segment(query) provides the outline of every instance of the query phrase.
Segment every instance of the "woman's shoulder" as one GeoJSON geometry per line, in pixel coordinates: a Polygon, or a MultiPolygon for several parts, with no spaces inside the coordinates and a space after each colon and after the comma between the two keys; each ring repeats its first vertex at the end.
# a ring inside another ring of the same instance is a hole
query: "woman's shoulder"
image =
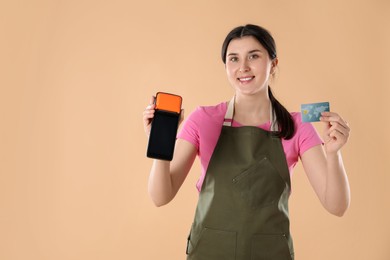
{"type": "Polygon", "coordinates": [[[290,116],[291,115],[293,120],[297,127],[312,125],[310,122],[303,122],[302,120],[302,116],[301,112],[290,112],[290,116]]]}
{"type": "Polygon", "coordinates": [[[202,110],[204,113],[209,114],[221,113],[225,113],[227,108],[226,102],[221,102],[221,103],[214,105],[202,106],[198,106],[198,109],[202,110]]]}
{"type": "Polygon", "coordinates": [[[217,119],[220,117],[224,117],[227,108],[226,103],[227,102],[222,102],[216,105],[203,106],[199,106],[194,110],[192,114],[198,118],[202,118],[203,119],[208,118],[212,118],[217,119]]]}
{"type": "Polygon", "coordinates": [[[206,136],[214,135],[222,125],[223,120],[226,109],[226,103],[220,103],[213,106],[200,106],[196,107],[196,109],[192,111],[183,123],[182,128],[180,132],[179,137],[189,140],[193,143],[198,147],[200,138],[204,138],[206,134],[206,136]]]}
{"type": "Polygon", "coordinates": [[[296,125],[300,125],[302,124],[301,113],[299,112],[290,112],[290,114],[293,120],[296,125]]]}
{"type": "Polygon", "coordinates": [[[313,125],[309,122],[302,122],[302,117],[300,112],[290,112],[291,115],[294,122],[295,128],[295,138],[300,136],[303,135],[311,135],[316,131],[313,125]]]}

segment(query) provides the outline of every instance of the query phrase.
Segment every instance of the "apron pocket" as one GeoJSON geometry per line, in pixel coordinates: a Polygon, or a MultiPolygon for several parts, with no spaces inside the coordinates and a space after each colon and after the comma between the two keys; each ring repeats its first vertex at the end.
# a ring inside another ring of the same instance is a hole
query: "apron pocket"
{"type": "Polygon", "coordinates": [[[189,243],[190,247],[188,251],[188,259],[211,260],[221,259],[226,260],[235,260],[236,246],[236,232],[230,231],[225,231],[207,228],[204,228],[201,232],[200,236],[198,241],[191,241],[191,237],[189,243]]]}
{"type": "Polygon", "coordinates": [[[254,209],[265,207],[278,202],[282,193],[285,188],[285,182],[266,156],[264,158],[257,162],[247,170],[234,177],[232,181],[236,189],[240,194],[241,199],[251,208],[254,209]]]}
{"type": "Polygon", "coordinates": [[[294,253],[290,251],[287,238],[285,234],[257,234],[252,237],[251,254],[251,260],[294,260],[294,253]]]}

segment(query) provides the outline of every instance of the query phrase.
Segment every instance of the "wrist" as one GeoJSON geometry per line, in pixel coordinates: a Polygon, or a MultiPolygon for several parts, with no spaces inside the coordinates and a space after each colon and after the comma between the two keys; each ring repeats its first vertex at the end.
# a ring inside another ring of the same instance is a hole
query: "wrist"
{"type": "Polygon", "coordinates": [[[159,159],[154,159],[154,164],[157,165],[169,166],[170,165],[170,161],[159,159]]]}
{"type": "Polygon", "coordinates": [[[326,152],[326,157],[328,162],[333,162],[342,160],[341,152],[338,150],[339,151],[330,152],[326,152]]]}
{"type": "Polygon", "coordinates": [[[334,149],[333,147],[329,147],[325,144],[324,143],[324,148],[326,155],[332,157],[336,157],[341,155],[341,149],[334,149]]]}

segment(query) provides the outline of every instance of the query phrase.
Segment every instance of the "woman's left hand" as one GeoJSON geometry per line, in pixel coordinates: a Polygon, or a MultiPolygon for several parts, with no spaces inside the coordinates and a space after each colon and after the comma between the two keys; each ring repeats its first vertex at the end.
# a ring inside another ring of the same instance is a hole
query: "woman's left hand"
{"type": "Polygon", "coordinates": [[[322,112],[321,115],[321,121],[326,123],[326,127],[323,136],[324,141],[325,145],[325,150],[327,154],[337,153],[347,142],[349,137],[350,129],[348,124],[341,116],[336,113],[332,112],[322,112]]]}

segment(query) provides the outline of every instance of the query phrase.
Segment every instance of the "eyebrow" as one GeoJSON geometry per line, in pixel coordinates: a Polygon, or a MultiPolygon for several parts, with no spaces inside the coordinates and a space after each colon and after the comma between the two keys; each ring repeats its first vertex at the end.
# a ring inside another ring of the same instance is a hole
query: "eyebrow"
{"type": "MultiPolygon", "coordinates": [[[[255,49],[250,51],[249,50],[248,54],[252,54],[253,53],[258,52],[262,53],[262,51],[258,49],[255,49]]],[[[239,54],[236,53],[228,53],[227,57],[228,56],[234,56],[239,54]]]]}

